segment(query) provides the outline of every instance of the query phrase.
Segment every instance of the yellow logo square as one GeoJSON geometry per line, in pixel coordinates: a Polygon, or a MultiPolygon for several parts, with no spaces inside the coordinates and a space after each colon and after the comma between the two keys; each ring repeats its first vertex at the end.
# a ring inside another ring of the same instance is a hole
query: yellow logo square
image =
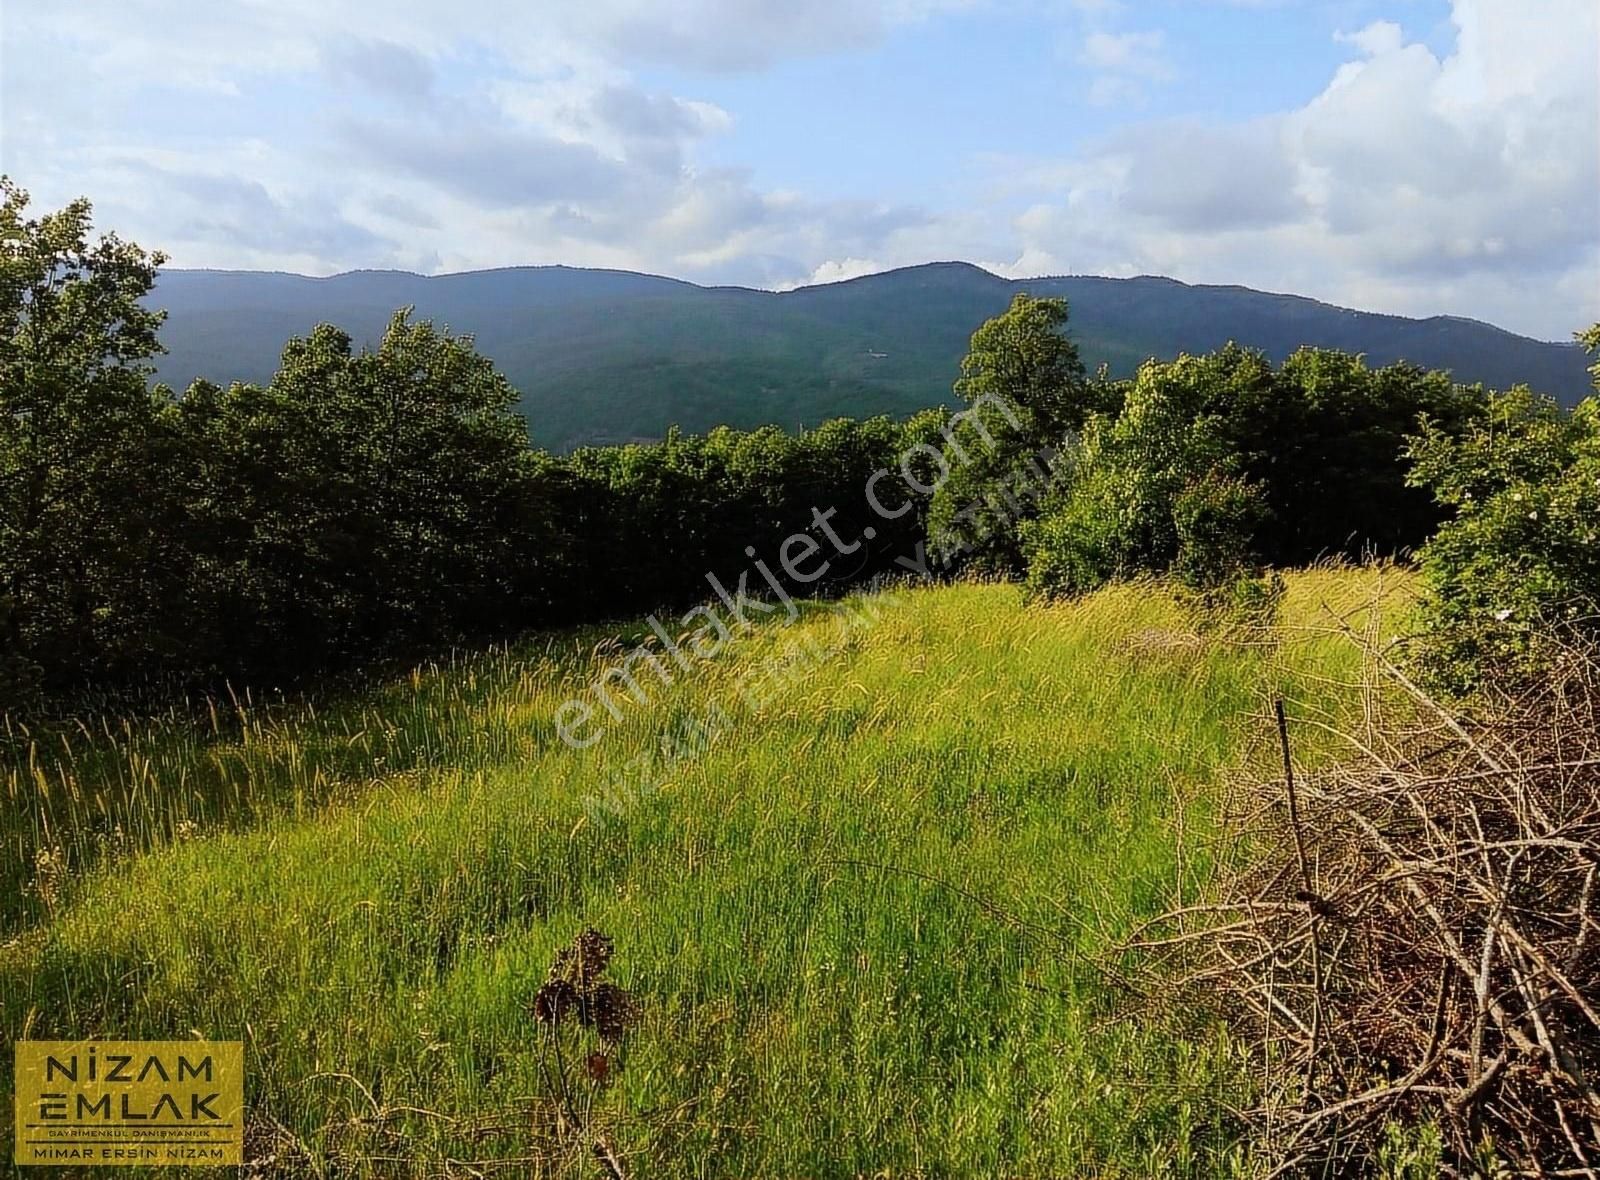
{"type": "Polygon", "coordinates": [[[243,1047],[240,1041],[18,1041],[15,1059],[15,1163],[19,1165],[239,1165],[242,1161],[243,1125],[243,1047]]]}

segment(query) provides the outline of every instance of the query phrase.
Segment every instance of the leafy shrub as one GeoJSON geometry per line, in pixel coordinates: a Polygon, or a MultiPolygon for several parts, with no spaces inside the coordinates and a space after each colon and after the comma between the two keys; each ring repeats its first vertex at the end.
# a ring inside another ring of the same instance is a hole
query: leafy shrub
{"type": "Polygon", "coordinates": [[[1257,531],[1268,510],[1259,487],[1215,469],[1184,487],[1173,501],[1173,522],[1178,548],[1170,570],[1179,583],[1192,590],[1205,591],[1232,583],[1252,568],[1252,546],[1257,531]]]}
{"type": "Polygon", "coordinates": [[[1099,431],[1093,431],[1077,449],[1075,472],[1065,493],[1053,496],[1038,519],[1021,524],[1020,535],[1027,561],[1026,590],[1030,598],[1055,599],[1085,594],[1129,570],[1125,515],[1115,511],[1119,473],[1098,458],[1100,447],[1099,431]]]}
{"type": "Polygon", "coordinates": [[[1200,629],[1256,632],[1273,626],[1286,588],[1280,573],[1265,571],[1254,556],[1255,537],[1268,512],[1260,486],[1214,470],[1187,485],[1174,500],[1173,514],[1178,546],[1170,571],[1183,601],[1200,629]]]}
{"type": "MultiPolygon", "coordinates": [[[[1253,532],[1263,509],[1234,504],[1234,511],[1248,518],[1224,525],[1229,495],[1254,496],[1237,477],[1238,457],[1211,405],[1218,390],[1252,382],[1271,369],[1261,357],[1238,349],[1205,357],[1184,357],[1170,364],[1150,362],[1141,368],[1118,415],[1091,419],[1061,488],[1046,502],[1040,520],[1023,527],[1023,542],[1029,565],[1028,586],[1034,595],[1050,598],[1083,594],[1112,579],[1166,570],[1178,559],[1185,538],[1180,535],[1179,505],[1182,500],[1192,576],[1204,581],[1203,566],[1232,562],[1217,551],[1227,533],[1253,532]]],[[[1247,537],[1233,556],[1241,562],[1249,545],[1247,537]]]]}
{"type": "MultiPolygon", "coordinates": [[[[1413,480],[1456,513],[1420,553],[1427,590],[1424,611],[1427,632],[1416,653],[1419,664],[1437,684],[1456,691],[1470,691],[1488,677],[1520,677],[1536,673],[1550,658],[1555,645],[1579,632],[1600,631],[1600,399],[1590,398],[1570,413],[1551,400],[1519,388],[1490,400],[1486,417],[1457,438],[1430,423],[1412,445],[1413,480]]],[[[1585,337],[1591,348],[1600,342],[1599,327],[1585,337]]]]}
{"type": "MultiPolygon", "coordinates": [[[[1429,420],[1442,439],[1454,438],[1481,415],[1488,396],[1480,389],[1454,386],[1446,375],[1400,364],[1373,371],[1357,356],[1323,350],[1301,349],[1276,370],[1263,354],[1231,344],[1215,353],[1144,364],[1124,395],[1120,409],[1088,420],[1077,459],[1022,535],[1030,592],[1046,598],[1080,594],[1114,578],[1169,572],[1188,589],[1210,595],[1250,577],[1256,564],[1289,565],[1335,554],[1395,553],[1422,543],[1446,509],[1405,479],[1405,440],[1429,420]]],[[[1250,593],[1271,595],[1265,584],[1250,593]]]]}

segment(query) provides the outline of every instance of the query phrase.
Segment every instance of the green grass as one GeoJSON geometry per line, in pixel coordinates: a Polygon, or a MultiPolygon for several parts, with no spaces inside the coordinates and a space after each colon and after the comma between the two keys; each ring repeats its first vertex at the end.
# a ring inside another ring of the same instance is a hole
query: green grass
{"type": "MultiPolygon", "coordinates": [[[[1012,586],[904,590],[853,604],[873,619],[848,628],[821,606],[790,627],[768,626],[659,694],[589,751],[570,751],[555,738],[554,709],[595,674],[609,649],[593,631],[430,670],[338,707],[279,706],[17,741],[1,838],[22,860],[2,907],[11,940],[0,949],[0,1038],[209,1036],[246,1041],[252,1109],[286,1126],[338,1174],[470,1175],[458,1162],[513,1157],[536,1148],[529,1103],[546,1091],[529,1003],[555,948],[590,923],[616,939],[615,975],[644,1005],[625,1068],[601,1103],[601,1119],[640,1177],[1210,1175],[1250,1171],[1222,1112],[1247,1086],[1239,1052],[1220,1035],[1107,1019],[1121,999],[1091,964],[1136,920],[1173,902],[1184,845],[1193,879],[1219,780],[1273,752],[1260,713],[1277,690],[1300,712],[1337,713],[1359,656],[1322,624],[1406,586],[1393,572],[1320,570],[1290,576],[1283,643],[1269,650],[1181,640],[1185,620],[1160,589],[1120,587],[1073,606],[1025,609],[1012,586]],[[790,664],[788,683],[742,692],[798,639],[824,657],[790,664]],[[356,1080],[395,1113],[384,1130],[335,1126],[371,1109],[356,1080]],[[724,721],[702,741],[694,723],[715,707],[724,721]]],[[[1300,754],[1323,756],[1309,727],[1300,754]]]]}

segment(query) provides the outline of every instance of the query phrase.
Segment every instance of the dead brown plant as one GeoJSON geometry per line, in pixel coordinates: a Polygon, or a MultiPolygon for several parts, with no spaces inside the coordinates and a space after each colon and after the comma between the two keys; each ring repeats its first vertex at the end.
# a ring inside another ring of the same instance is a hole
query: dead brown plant
{"type": "Polygon", "coordinates": [[[1241,1115],[1277,1175],[1348,1175],[1372,1169],[1389,1128],[1433,1125],[1442,1137],[1446,1168],[1455,1175],[1600,1176],[1600,651],[1570,648],[1545,680],[1464,706],[1435,699],[1375,646],[1366,645],[1370,665],[1358,732],[1341,733],[1351,752],[1330,768],[1309,771],[1295,765],[1293,712],[1277,702],[1272,721],[1282,754],[1282,778],[1255,787],[1236,829],[1238,856],[1224,856],[1205,896],[1142,927],[1124,949],[1138,951],[1145,998],[1221,1013],[1257,1051],[1259,1103],[1241,1115]]]}

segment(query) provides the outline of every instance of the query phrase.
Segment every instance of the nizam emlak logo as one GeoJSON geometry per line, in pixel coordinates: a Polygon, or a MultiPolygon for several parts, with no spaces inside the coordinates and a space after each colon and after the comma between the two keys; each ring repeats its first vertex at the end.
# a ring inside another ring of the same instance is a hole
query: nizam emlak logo
{"type": "Polygon", "coordinates": [[[18,1041],[15,1047],[15,1163],[19,1165],[236,1165],[242,1162],[243,1118],[243,1043],[204,1041],[85,1041],[18,1041]]]}

